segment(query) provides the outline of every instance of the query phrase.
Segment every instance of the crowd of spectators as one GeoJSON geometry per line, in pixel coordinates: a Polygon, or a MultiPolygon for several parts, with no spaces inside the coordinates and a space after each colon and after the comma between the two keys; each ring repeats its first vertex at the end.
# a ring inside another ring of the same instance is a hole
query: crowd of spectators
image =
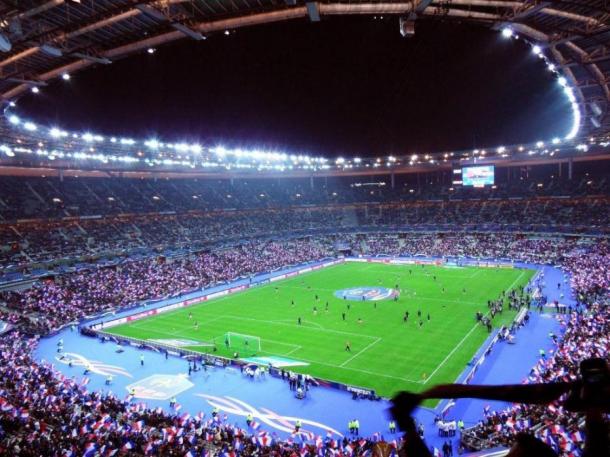
{"type": "Polygon", "coordinates": [[[175,258],[149,258],[137,261],[127,261],[115,266],[86,270],[39,281],[30,288],[21,292],[0,292],[0,303],[4,302],[5,310],[0,316],[10,322],[26,324],[29,329],[44,333],[70,322],[98,313],[127,307],[141,301],[165,297],[173,294],[207,287],[259,272],[270,271],[286,266],[329,257],[333,253],[322,241],[305,239],[292,241],[253,243],[216,251],[175,258]]]}
{"type": "MultiPolygon", "coordinates": [[[[584,443],[583,427],[585,415],[566,411],[559,401],[546,405],[518,405],[499,412],[486,411],[484,420],[474,427],[465,431],[462,435],[462,444],[473,450],[505,446],[510,446],[516,434],[522,431],[530,431],[561,455],[579,455],[584,443]]],[[[583,310],[579,310],[570,314],[559,316],[564,331],[552,356],[541,356],[536,366],[532,368],[526,383],[572,382],[579,376],[579,364],[582,360],[593,357],[607,359],[610,348],[610,303],[606,294],[606,302],[595,303],[583,310]]]]}
{"type": "Polygon", "coordinates": [[[138,260],[126,260],[120,263],[102,268],[93,268],[39,280],[28,290],[0,292],[0,319],[24,326],[39,333],[44,333],[86,316],[130,306],[145,300],[161,298],[177,293],[208,287],[234,279],[277,269],[289,265],[318,260],[345,252],[355,255],[376,255],[491,258],[545,264],[558,264],[571,274],[573,288],[582,298],[607,294],[610,283],[610,257],[608,244],[604,242],[583,242],[573,237],[541,238],[510,234],[486,233],[465,235],[452,233],[428,234],[383,234],[315,236],[282,241],[259,241],[177,257],[148,257],[138,260]]]}
{"type": "MultiPolygon", "coordinates": [[[[103,217],[105,218],[44,221],[0,224],[0,271],[22,271],[28,268],[68,263],[111,256],[123,256],[154,249],[158,251],[213,246],[252,238],[342,231],[375,231],[380,229],[418,231],[477,231],[583,233],[607,232],[610,225],[610,199],[603,197],[591,197],[580,200],[509,200],[486,202],[453,202],[450,206],[443,202],[407,202],[370,206],[353,206],[307,207],[215,212],[195,212],[176,214],[156,214],[103,217]]],[[[401,247],[400,243],[394,243],[394,248],[384,247],[388,254],[401,247]]],[[[481,248],[476,246],[464,246],[464,254],[481,248]]],[[[502,257],[510,257],[508,245],[502,257]]],[[[445,246],[439,245],[437,251],[441,252],[445,246]]]]}
{"type": "MultiPolygon", "coordinates": [[[[314,456],[322,454],[363,455],[375,445],[375,439],[349,438],[339,440],[303,433],[295,433],[289,440],[279,440],[276,435],[250,428],[243,430],[219,415],[200,413],[196,415],[163,412],[161,408],[152,411],[130,397],[120,398],[111,393],[88,392],[82,380],[65,377],[49,363],[35,361],[30,355],[37,341],[14,333],[0,339],[0,454],[17,457],[112,456],[162,455],[167,456],[236,455],[314,456]]],[[[393,446],[400,446],[401,442],[395,442],[393,446]]]]}
{"type": "MultiPolygon", "coordinates": [[[[118,310],[141,302],[195,290],[291,265],[343,254],[488,258],[558,265],[569,274],[579,301],[588,305],[562,318],[565,332],[552,356],[541,360],[531,373],[529,383],[575,378],[580,359],[609,353],[610,317],[607,306],[610,283],[610,249],[607,240],[578,234],[607,233],[610,222],[610,199],[603,184],[592,192],[588,184],[513,185],[474,194],[472,189],[452,191],[441,185],[414,189],[409,181],[395,189],[335,183],[311,187],[309,180],[295,180],[289,185],[272,182],[202,182],[195,180],[66,180],[33,178],[21,181],[10,178],[0,182],[0,281],[8,270],[106,258],[111,262],[38,279],[29,289],[0,292],[0,320],[12,324],[17,330],[0,340],[0,454],[20,456],[120,454],[177,455],[240,451],[252,455],[317,455],[322,448],[328,454],[361,455],[372,448],[374,440],[337,441],[309,436],[305,445],[298,435],[283,442],[268,434],[237,428],[221,420],[151,411],[128,399],[88,392],[78,381],[65,378],[50,365],[36,363],[29,355],[37,340],[15,334],[42,335],[87,316],[118,310]],[[572,198],[551,198],[568,191],[572,198]]],[[[577,452],[582,443],[581,416],[564,412],[558,403],[543,407],[519,405],[501,412],[488,413],[484,422],[463,434],[463,444],[474,449],[509,444],[519,430],[528,429],[562,453],[577,452]]]]}
{"type": "Polygon", "coordinates": [[[603,169],[594,176],[579,172],[573,180],[559,179],[551,173],[538,176],[522,176],[518,179],[506,180],[498,173],[495,185],[480,189],[452,185],[451,172],[433,173],[427,178],[413,174],[396,174],[393,187],[389,176],[358,176],[346,178],[298,178],[282,177],[274,179],[167,179],[94,178],[80,177],[38,177],[4,176],[0,182],[0,221],[36,218],[57,218],[127,213],[182,212],[197,210],[208,211],[232,209],[273,208],[293,206],[406,201],[483,199],[491,201],[513,197],[527,198],[544,196],[549,197],[567,196],[606,195],[610,193],[609,182],[604,178],[603,169]]]}
{"type": "MultiPolygon", "coordinates": [[[[327,238],[320,237],[281,242],[252,243],[234,248],[175,259],[147,259],[68,275],[40,282],[27,291],[4,293],[5,306],[18,328],[26,315],[27,325],[20,327],[41,333],[89,314],[130,305],[140,300],[163,296],[177,291],[201,287],[262,271],[333,255],[333,246],[339,242],[377,254],[414,250],[431,256],[443,248],[445,256],[468,254],[495,255],[505,250],[508,242],[513,248],[511,257],[524,260],[543,259],[559,263],[572,277],[573,285],[586,300],[608,293],[610,262],[607,243],[580,245],[569,239],[551,242],[503,234],[486,234],[463,237],[448,235],[415,237],[376,234],[368,238],[364,235],[327,238]],[[475,251],[478,240],[482,251],[475,251]]],[[[306,437],[310,445],[302,444],[299,438],[281,441],[270,435],[237,428],[218,419],[173,415],[147,409],[129,399],[89,392],[75,380],[65,378],[50,365],[37,363],[28,355],[36,340],[13,334],[0,339],[0,423],[0,451],[17,456],[30,456],[33,449],[46,455],[92,455],[115,451],[138,454],[184,455],[190,451],[199,456],[204,449],[218,452],[245,451],[250,455],[272,452],[279,456],[317,455],[321,449],[329,454],[361,455],[374,445],[374,440],[337,441],[320,437],[306,437]]],[[[562,452],[574,452],[582,443],[581,416],[567,413],[557,403],[546,406],[520,406],[498,413],[488,413],[486,420],[463,435],[463,444],[471,448],[483,448],[509,444],[517,431],[533,429],[539,437],[562,452]]],[[[607,307],[593,305],[586,310],[563,316],[565,332],[553,357],[541,360],[531,373],[529,382],[575,379],[579,361],[586,357],[606,355],[610,347],[610,315],[607,307]]]]}
{"type": "Polygon", "coordinates": [[[361,183],[363,177],[327,179],[226,180],[167,179],[4,177],[0,182],[0,271],[21,271],[49,264],[67,263],[108,256],[124,255],[153,248],[160,250],[217,244],[233,239],[340,230],[374,230],[380,228],[414,230],[508,231],[607,234],[610,226],[610,191],[606,179],[583,176],[571,180],[558,180],[553,177],[508,181],[483,189],[452,187],[450,182],[420,180],[412,175],[396,176],[395,187],[390,186],[387,177],[378,178],[379,182],[361,183]]]}
{"type": "Polygon", "coordinates": [[[567,271],[571,272],[571,285],[581,302],[592,302],[596,300],[603,300],[608,296],[608,292],[610,288],[610,248],[608,244],[600,243],[594,251],[583,251],[579,250],[564,258],[563,266],[567,271]]]}

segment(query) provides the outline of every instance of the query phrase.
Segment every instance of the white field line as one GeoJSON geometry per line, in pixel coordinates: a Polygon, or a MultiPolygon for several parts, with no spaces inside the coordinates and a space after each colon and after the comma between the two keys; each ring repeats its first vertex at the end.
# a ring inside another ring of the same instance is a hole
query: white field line
{"type": "Polygon", "coordinates": [[[341,368],[364,352],[369,349],[374,345],[381,341],[383,339],[381,338],[377,338],[377,339],[355,354],[338,366],[341,367],[341,368]]]}
{"type": "MultiPolygon", "coordinates": [[[[402,288],[403,292],[405,291],[409,294],[408,298],[415,300],[422,300],[442,302],[473,305],[480,305],[482,302],[475,302],[460,300],[448,300],[440,298],[423,296],[418,296],[415,294],[413,294],[413,289],[406,289],[402,288]]],[[[311,291],[322,291],[335,292],[337,289],[321,288],[312,288],[311,291]]],[[[301,287],[291,286],[282,286],[285,288],[289,288],[303,290],[305,289],[301,287]]],[[[366,304],[372,300],[369,300],[365,302],[366,304]]],[[[465,279],[469,279],[467,276],[465,279]]]]}
{"type": "MultiPolygon", "coordinates": [[[[414,380],[386,374],[361,369],[346,367],[341,367],[337,365],[322,362],[315,360],[307,359],[302,357],[298,357],[298,360],[327,367],[352,371],[376,376],[419,384],[424,383],[420,380],[414,380]]],[[[177,335],[173,332],[160,331],[156,330],[155,333],[163,335],[176,336],[184,336],[179,334],[177,335]]],[[[277,353],[268,352],[262,349],[260,352],[272,355],[277,355],[277,353]]],[[[298,345],[293,345],[295,351],[302,348],[301,346],[295,347],[298,345]]],[[[221,338],[225,335],[222,335],[214,338],[221,338]]],[[[361,336],[369,336],[365,335],[358,335],[361,336]]],[[[288,345],[288,343],[282,343],[288,345]]],[[[285,357],[287,354],[284,354],[285,357]]]]}
{"type": "MultiPolygon", "coordinates": [[[[426,379],[423,383],[426,384],[436,373],[461,346],[472,333],[478,326],[478,321],[473,327],[460,341],[454,348],[443,360],[436,368],[426,379]]],[[[512,283],[507,290],[511,290],[517,282],[522,278],[523,272],[521,272],[517,278],[512,283]]],[[[484,315],[486,316],[490,313],[488,312],[484,315]]]]}
{"type": "MultiPolygon", "coordinates": [[[[161,319],[167,321],[168,324],[175,326],[179,330],[187,330],[190,328],[194,327],[194,320],[188,319],[186,324],[183,323],[185,322],[182,318],[178,319],[171,317],[161,315],[157,317],[165,317],[165,319],[161,319]]],[[[220,314],[219,316],[203,321],[200,325],[206,325],[212,322],[218,321],[224,317],[220,314]]],[[[141,325],[145,323],[148,318],[137,321],[130,326],[133,328],[137,328],[142,329],[141,325]]],[[[154,315],[150,317],[155,317],[154,315]]]]}
{"type": "Polygon", "coordinates": [[[300,357],[299,356],[299,360],[315,364],[329,367],[337,369],[338,368],[340,369],[353,371],[372,375],[382,377],[404,381],[421,384],[423,382],[417,379],[417,381],[409,379],[377,372],[355,368],[345,367],[341,367],[337,365],[320,362],[307,359],[300,357]]]}
{"type": "Polygon", "coordinates": [[[283,355],[286,356],[290,355],[299,350],[302,349],[302,346],[296,346],[294,349],[283,355]]]}
{"type": "Polygon", "coordinates": [[[300,327],[309,330],[331,333],[346,335],[360,338],[361,337],[372,339],[377,339],[379,337],[356,333],[348,332],[337,330],[331,329],[327,329],[323,327],[319,328],[314,327],[300,326],[297,324],[284,323],[279,321],[269,321],[260,319],[241,317],[243,316],[223,315],[223,317],[239,320],[244,320],[258,322],[266,324],[280,325],[298,328],[300,327]]]}
{"type": "MultiPolygon", "coordinates": [[[[291,343],[283,342],[269,339],[262,337],[257,337],[263,342],[268,342],[274,344],[291,348],[290,353],[302,348],[302,346],[291,343]]],[[[216,341],[218,339],[224,342],[225,334],[212,338],[213,341],[216,341]]],[[[240,335],[243,336],[248,336],[255,337],[255,335],[240,335]]],[[[271,353],[261,349],[260,352],[271,353]]]]}
{"type": "MultiPolygon", "coordinates": [[[[308,324],[312,326],[321,330],[325,330],[325,329],[321,324],[310,321],[304,320],[303,319],[302,324],[308,324]]],[[[283,324],[287,323],[291,325],[293,325],[294,320],[292,319],[282,319],[278,320],[268,321],[271,323],[276,323],[283,324]]],[[[308,326],[306,325],[304,327],[308,328],[308,326]]]]}
{"type": "MultiPolygon", "coordinates": [[[[446,362],[476,328],[476,324],[449,354],[445,358],[425,381],[420,380],[416,380],[354,368],[342,366],[352,359],[349,359],[338,366],[336,365],[306,359],[299,357],[302,361],[316,364],[333,368],[338,368],[367,374],[419,384],[426,384],[433,376],[446,362]]],[[[338,330],[326,329],[319,324],[315,324],[321,327],[318,329],[306,326],[307,329],[367,338],[376,339],[371,344],[351,358],[353,358],[366,350],[371,346],[378,343],[381,338],[368,335],[340,331],[338,330]]],[[[267,321],[235,316],[223,315],[206,322],[208,323],[227,317],[244,320],[259,321],[263,323],[271,323],[295,327],[299,327],[295,324],[281,324],[280,321],[267,321]]],[[[217,303],[233,297],[236,294],[231,294],[211,300],[200,302],[192,306],[196,307],[204,305],[217,303]]],[[[437,298],[419,296],[417,299],[436,301],[443,301],[451,303],[480,304],[473,302],[469,302],[458,300],[445,300],[437,298]]],[[[277,285],[284,284],[296,281],[308,275],[303,275],[278,282],[277,285]]],[[[509,291],[521,278],[524,272],[521,272],[519,276],[515,279],[509,288],[509,291]]],[[[287,346],[293,346],[294,348],[290,353],[302,348],[302,347],[288,343],[281,343],[287,346]]],[[[455,275],[457,277],[462,277],[466,279],[476,276],[481,272],[476,272],[469,276],[455,275]]],[[[155,333],[177,336],[174,332],[165,332],[155,330],[155,333]]],[[[282,287],[306,290],[305,287],[283,285],[282,287]]],[[[420,272],[413,272],[416,274],[405,277],[422,276],[430,276],[425,274],[417,274],[420,272]]],[[[323,290],[334,291],[334,289],[315,288],[314,287],[309,290],[323,290]]],[[[143,319],[139,322],[132,324],[135,327],[149,319],[143,319]]],[[[173,320],[172,312],[162,317],[171,317],[167,320],[173,320]]],[[[252,290],[251,288],[241,292],[246,292],[252,290]]]]}

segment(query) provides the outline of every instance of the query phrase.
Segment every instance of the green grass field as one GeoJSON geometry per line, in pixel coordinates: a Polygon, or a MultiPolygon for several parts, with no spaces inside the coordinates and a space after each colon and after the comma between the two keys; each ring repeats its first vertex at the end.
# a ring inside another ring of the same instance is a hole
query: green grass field
{"type": "MultiPolygon", "coordinates": [[[[518,269],[462,268],[348,262],[166,313],[108,329],[108,333],[141,339],[185,339],[201,342],[216,341],[218,355],[230,356],[235,350],[242,356],[280,356],[309,364],[291,369],[321,378],[376,390],[378,394],[388,397],[400,390],[421,391],[428,384],[454,381],[487,337],[487,330],[475,323],[475,311],[487,312],[487,300],[498,298],[501,292],[527,283],[535,271],[518,269]],[[397,283],[402,292],[396,302],[390,299],[374,303],[370,301],[350,301],[334,295],[335,290],[365,286],[394,288],[397,283]],[[253,351],[257,341],[252,340],[246,349],[241,341],[233,348],[225,348],[225,335],[227,331],[260,337],[261,351],[253,351]],[[417,310],[422,310],[423,327],[419,325],[417,310]],[[408,309],[410,316],[408,322],[403,322],[403,316],[408,309]],[[345,350],[346,341],[351,342],[351,353],[345,350]],[[345,311],[346,321],[341,320],[345,311]]],[[[499,326],[512,320],[516,311],[506,311],[495,317],[494,325],[499,326]]],[[[192,346],[193,351],[208,352],[212,349],[208,346],[192,346]]]]}

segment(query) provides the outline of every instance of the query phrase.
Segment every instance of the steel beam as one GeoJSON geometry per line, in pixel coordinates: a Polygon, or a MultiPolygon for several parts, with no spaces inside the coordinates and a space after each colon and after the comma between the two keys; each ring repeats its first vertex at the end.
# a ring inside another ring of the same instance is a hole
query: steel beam
{"type": "Polygon", "coordinates": [[[55,7],[64,4],[66,0],[51,0],[39,6],[18,14],[16,17],[19,19],[23,19],[32,17],[55,7]]]}
{"type": "Polygon", "coordinates": [[[173,23],[172,26],[174,29],[184,34],[184,35],[197,41],[203,40],[205,37],[199,32],[195,31],[183,24],[179,23],[173,23]]]}

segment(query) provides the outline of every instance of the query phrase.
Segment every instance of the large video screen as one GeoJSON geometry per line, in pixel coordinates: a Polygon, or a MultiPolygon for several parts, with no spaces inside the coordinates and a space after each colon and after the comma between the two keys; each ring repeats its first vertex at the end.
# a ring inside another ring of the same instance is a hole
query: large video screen
{"type": "Polygon", "coordinates": [[[462,167],[462,181],[464,186],[483,187],[486,185],[494,185],[494,168],[493,164],[488,166],[482,166],[462,167]]]}

